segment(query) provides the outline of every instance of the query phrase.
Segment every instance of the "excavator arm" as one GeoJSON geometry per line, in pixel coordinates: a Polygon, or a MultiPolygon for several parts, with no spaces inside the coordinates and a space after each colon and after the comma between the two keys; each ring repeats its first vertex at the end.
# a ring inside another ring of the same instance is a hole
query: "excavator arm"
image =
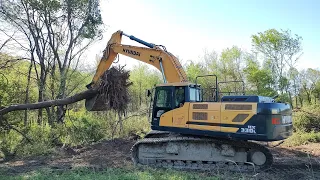
{"type": "Polygon", "coordinates": [[[95,74],[91,83],[86,87],[90,88],[95,86],[105,71],[108,70],[116,58],[118,54],[121,54],[132,58],[148,64],[152,65],[158,69],[163,74],[164,83],[181,82],[186,82],[187,78],[186,74],[181,65],[179,61],[175,56],[168,52],[167,52],[165,48],[160,48],[163,46],[158,46],[144,41],[133,36],[129,36],[121,31],[116,31],[112,36],[109,41],[102,57],[98,66],[95,74]],[[121,44],[121,40],[123,35],[124,35],[135,41],[148,47],[141,47],[126,45],[121,44]]]}

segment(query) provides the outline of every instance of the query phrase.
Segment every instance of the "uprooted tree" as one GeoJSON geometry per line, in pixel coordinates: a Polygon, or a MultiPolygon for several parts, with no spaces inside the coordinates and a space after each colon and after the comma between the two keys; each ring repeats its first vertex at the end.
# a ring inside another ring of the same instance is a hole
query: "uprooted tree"
{"type": "Polygon", "coordinates": [[[37,109],[55,106],[61,106],[71,104],[85,99],[87,100],[91,99],[95,100],[92,107],[89,108],[89,110],[96,111],[109,110],[113,110],[120,113],[124,113],[130,100],[128,91],[128,87],[132,84],[129,80],[129,72],[123,69],[125,68],[118,66],[120,67],[113,67],[108,70],[101,76],[99,84],[96,86],[87,90],[66,98],[47,101],[40,102],[36,103],[23,104],[11,105],[7,107],[1,107],[0,113],[0,117],[12,111],[37,109]]]}
{"type": "MultiPolygon", "coordinates": [[[[84,100],[88,101],[87,109],[91,111],[108,111],[112,110],[116,112],[119,116],[119,120],[116,125],[115,129],[119,123],[121,129],[122,127],[121,115],[125,113],[127,106],[130,101],[128,90],[128,87],[132,84],[129,80],[129,71],[125,70],[123,66],[115,66],[106,71],[101,77],[97,85],[87,90],[66,98],[53,100],[34,103],[12,105],[5,107],[0,107],[0,128],[17,130],[7,121],[4,115],[10,112],[21,110],[28,110],[44,108],[56,106],[64,106],[86,99],[84,100]]],[[[20,131],[19,133],[23,135],[20,131]]]]}

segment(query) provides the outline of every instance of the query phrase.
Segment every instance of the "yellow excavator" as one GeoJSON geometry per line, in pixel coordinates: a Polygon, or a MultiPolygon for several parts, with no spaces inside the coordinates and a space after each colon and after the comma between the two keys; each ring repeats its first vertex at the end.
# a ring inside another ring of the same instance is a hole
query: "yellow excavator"
{"type": "MultiPolygon", "coordinates": [[[[274,98],[255,95],[229,95],[218,98],[219,89],[216,75],[207,75],[215,78],[216,87],[213,92],[214,101],[204,101],[202,87],[196,82],[188,82],[186,74],[178,59],[163,46],[149,43],[118,30],[112,36],[108,43],[92,81],[87,87],[91,88],[98,86],[100,77],[108,70],[118,55],[121,54],[146,63],[156,67],[162,74],[164,82],[155,86],[153,93],[149,91],[148,96],[153,95],[151,113],[151,131],[142,139],[136,142],[131,149],[132,159],[135,165],[140,165],[184,169],[202,169],[209,170],[219,168],[234,170],[268,169],[273,164],[273,157],[269,149],[263,145],[259,141],[267,142],[285,139],[292,135],[292,110],[290,104],[275,102],[274,98]],[[121,44],[122,35],[147,47],[140,47],[121,44]]],[[[96,111],[92,108],[96,98],[86,100],[86,108],[90,111],[96,111]]]]}

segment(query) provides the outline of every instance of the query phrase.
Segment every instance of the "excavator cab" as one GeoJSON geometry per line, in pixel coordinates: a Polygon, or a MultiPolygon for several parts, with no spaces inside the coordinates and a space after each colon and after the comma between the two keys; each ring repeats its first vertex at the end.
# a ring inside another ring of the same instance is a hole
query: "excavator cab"
{"type": "Polygon", "coordinates": [[[153,102],[150,102],[153,104],[152,113],[152,125],[158,125],[161,115],[167,112],[178,108],[182,108],[186,102],[198,102],[202,101],[201,96],[201,91],[200,87],[195,84],[189,83],[167,83],[158,86],[155,88],[155,92],[153,102]]]}

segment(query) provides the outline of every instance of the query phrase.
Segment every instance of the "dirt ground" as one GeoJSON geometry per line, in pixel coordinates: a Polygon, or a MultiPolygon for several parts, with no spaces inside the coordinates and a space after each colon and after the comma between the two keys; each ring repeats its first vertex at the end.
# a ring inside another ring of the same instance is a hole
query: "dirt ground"
{"type": "MultiPolygon", "coordinates": [[[[17,174],[24,173],[43,168],[50,168],[54,170],[65,170],[77,167],[90,167],[98,170],[102,170],[109,167],[131,168],[132,164],[130,156],[130,149],[135,142],[134,140],[117,139],[115,140],[105,140],[95,144],[82,147],[62,148],[57,149],[55,153],[50,156],[34,157],[12,160],[8,162],[0,161],[0,170],[5,173],[12,174],[17,174]]],[[[270,148],[274,156],[274,163],[271,169],[255,174],[248,174],[244,177],[250,177],[254,179],[320,179],[320,144],[313,144],[303,145],[295,147],[285,147],[281,146],[270,148]]]]}

